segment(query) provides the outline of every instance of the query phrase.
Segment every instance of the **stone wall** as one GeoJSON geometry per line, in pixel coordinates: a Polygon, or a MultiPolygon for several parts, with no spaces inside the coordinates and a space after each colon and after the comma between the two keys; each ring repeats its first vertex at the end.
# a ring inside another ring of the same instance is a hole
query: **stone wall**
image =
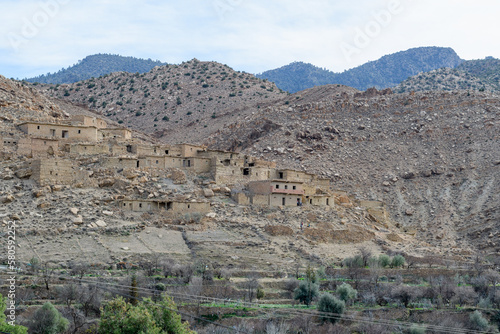
{"type": "Polygon", "coordinates": [[[210,202],[189,202],[169,200],[168,199],[160,200],[145,200],[124,200],[119,202],[118,204],[121,209],[126,211],[145,212],[151,212],[164,210],[170,212],[177,214],[193,213],[197,213],[204,214],[210,211],[210,202]]]}
{"type": "Polygon", "coordinates": [[[108,154],[110,153],[110,149],[108,145],[106,144],[71,144],[70,147],[70,154],[91,155],[108,154]]]}
{"type": "Polygon", "coordinates": [[[38,138],[20,138],[18,144],[18,154],[23,155],[35,157],[44,156],[53,156],[59,152],[59,144],[60,144],[58,140],[38,138]]]}
{"type": "Polygon", "coordinates": [[[73,139],[94,142],[98,141],[101,138],[98,134],[97,128],[93,127],[76,126],[56,124],[44,123],[27,123],[23,123],[18,126],[24,132],[31,136],[58,139],[73,139]]]}
{"type": "Polygon", "coordinates": [[[32,162],[32,178],[41,185],[69,185],[82,182],[88,185],[89,178],[87,172],[78,170],[73,164],[72,160],[60,159],[53,158],[55,159],[38,159],[32,162]]]}

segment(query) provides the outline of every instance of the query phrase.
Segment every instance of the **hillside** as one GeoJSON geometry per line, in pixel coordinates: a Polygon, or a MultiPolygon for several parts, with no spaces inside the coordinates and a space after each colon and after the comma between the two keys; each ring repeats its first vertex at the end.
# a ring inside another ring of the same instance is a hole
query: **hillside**
{"type": "Polygon", "coordinates": [[[481,60],[475,60],[465,61],[454,69],[444,68],[424,73],[420,73],[416,76],[410,77],[394,88],[395,92],[425,91],[438,90],[445,90],[449,91],[454,90],[496,91],[500,90],[500,60],[492,58],[488,58],[481,60]]]}
{"type": "Polygon", "coordinates": [[[453,69],[447,68],[440,69],[416,75],[405,80],[401,83],[393,88],[394,91],[399,93],[415,91],[450,91],[459,90],[482,91],[496,91],[497,87],[488,83],[480,78],[457,68],[453,69]]]}
{"type": "Polygon", "coordinates": [[[318,68],[309,64],[295,63],[257,75],[260,78],[265,78],[276,83],[279,88],[293,93],[302,90],[319,85],[332,84],[340,84],[350,86],[360,90],[365,90],[371,87],[381,89],[395,86],[410,76],[444,67],[454,68],[463,61],[459,57],[452,48],[432,47],[419,47],[387,55],[379,59],[340,73],[336,73],[318,68]]]}
{"type": "Polygon", "coordinates": [[[118,55],[104,54],[95,54],[87,57],[72,66],[54,73],[50,73],[31,78],[24,79],[33,83],[57,84],[70,83],[89,79],[93,77],[96,78],[113,72],[144,73],[149,71],[156,66],[166,65],[159,61],[154,61],[150,59],[141,59],[133,57],[126,57],[118,55]]]}
{"type": "Polygon", "coordinates": [[[128,127],[154,134],[158,139],[169,132],[169,138],[175,142],[197,142],[210,133],[224,127],[230,118],[251,106],[258,108],[260,104],[266,104],[284,95],[273,83],[261,80],[250,74],[235,71],[226,65],[213,62],[202,62],[195,59],[178,65],[167,65],[155,68],[145,74],[113,73],[96,79],[92,79],[72,84],[56,86],[43,86],[44,90],[48,95],[83,105],[128,127]]]}
{"type": "Polygon", "coordinates": [[[437,247],[451,250],[470,246],[480,248],[488,254],[497,254],[500,250],[499,230],[500,158],[499,126],[500,100],[498,95],[473,92],[439,92],[392,94],[372,90],[362,93],[353,92],[342,87],[331,86],[314,88],[287,97],[277,104],[227,126],[225,130],[210,137],[206,142],[213,147],[223,149],[235,149],[295,168],[311,170],[333,179],[336,187],[354,194],[359,198],[380,199],[387,204],[391,218],[406,231],[437,247]],[[318,98],[309,99],[310,94],[318,98]]]}

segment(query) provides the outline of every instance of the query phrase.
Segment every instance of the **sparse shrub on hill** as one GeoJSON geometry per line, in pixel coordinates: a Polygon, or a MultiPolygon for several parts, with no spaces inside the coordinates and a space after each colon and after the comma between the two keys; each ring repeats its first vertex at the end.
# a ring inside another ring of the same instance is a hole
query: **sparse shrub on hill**
{"type": "Polygon", "coordinates": [[[401,255],[395,255],[392,260],[390,265],[392,269],[393,268],[398,268],[403,266],[405,262],[405,260],[403,256],[401,255]]]}
{"type": "Polygon", "coordinates": [[[476,330],[484,331],[488,328],[489,324],[487,319],[483,317],[482,313],[480,311],[476,310],[470,315],[469,319],[471,327],[472,328],[476,330]]]}
{"type": "Polygon", "coordinates": [[[299,284],[298,288],[295,289],[294,294],[294,299],[308,306],[312,303],[312,301],[316,299],[319,293],[319,284],[315,283],[314,283],[310,280],[306,279],[305,281],[301,281],[299,284]]]}
{"type": "Polygon", "coordinates": [[[30,320],[28,324],[29,329],[30,333],[49,334],[57,334],[65,332],[69,326],[69,321],[62,316],[61,314],[50,302],[46,302],[43,306],[36,311],[33,316],[30,320]]]}
{"type": "Polygon", "coordinates": [[[352,301],[356,299],[358,294],[356,289],[355,289],[350,285],[344,282],[341,286],[337,287],[336,292],[340,299],[342,300],[348,305],[352,303],[352,301]]]}
{"type": "Polygon", "coordinates": [[[344,312],[346,306],[344,301],[337,298],[329,293],[325,293],[321,295],[321,296],[318,302],[317,309],[321,312],[330,313],[330,315],[326,315],[321,317],[323,321],[329,321],[333,323],[337,321],[339,316],[344,312]]]}

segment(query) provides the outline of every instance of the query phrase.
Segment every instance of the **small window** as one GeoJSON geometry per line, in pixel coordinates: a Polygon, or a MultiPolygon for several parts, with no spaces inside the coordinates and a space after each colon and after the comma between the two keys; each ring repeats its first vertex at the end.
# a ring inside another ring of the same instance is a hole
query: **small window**
{"type": "Polygon", "coordinates": [[[168,155],[169,154],[169,150],[165,150],[165,154],[168,155]]]}
{"type": "Polygon", "coordinates": [[[296,186],[293,186],[293,190],[296,190],[296,186]]]}
{"type": "Polygon", "coordinates": [[[188,209],[190,209],[190,205],[189,204],[187,205],[188,209]]]}
{"type": "Polygon", "coordinates": [[[278,175],[279,179],[283,179],[283,175],[284,177],[283,172],[279,172],[279,177],[278,175]]]}
{"type": "Polygon", "coordinates": [[[81,134],[81,130],[78,130],[78,134],[81,134]]]}
{"type": "Polygon", "coordinates": [[[288,185],[285,185],[285,189],[288,189],[288,185]]]}
{"type": "Polygon", "coordinates": [[[37,126],[38,131],[40,128],[40,126],[37,126]]]}
{"type": "Polygon", "coordinates": [[[156,164],[159,164],[159,162],[160,161],[156,160],[156,164]]]}
{"type": "Polygon", "coordinates": [[[139,203],[139,207],[142,208],[142,203],[139,203]]]}
{"type": "Polygon", "coordinates": [[[124,208],[126,205],[126,203],[123,203],[124,208]]]}
{"type": "Polygon", "coordinates": [[[278,189],[281,187],[277,184],[275,188],[278,189]]]}

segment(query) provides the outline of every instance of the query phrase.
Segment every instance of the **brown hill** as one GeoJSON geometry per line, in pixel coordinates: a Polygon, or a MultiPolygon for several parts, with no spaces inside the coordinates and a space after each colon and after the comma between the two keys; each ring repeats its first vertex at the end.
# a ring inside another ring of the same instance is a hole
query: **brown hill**
{"type": "Polygon", "coordinates": [[[258,109],[262,105],[281,97],[285,94],[272,83],[259,79],[248,73],[237,72],[226,65],[213,62],[202,62],[195,59],[178,65],[167,65],[155,68],[150,72],[142,74],[133,74],[122,72],[113,73],[109,75],[72,84],[43,86],[43,89],[48,95],[83,105],[123,124],[128,127],[150,133],[159,138],[163,138],[175,142],[193,142],[201,140],[214,131],[223,128],[224,124],[231,122],[234,116],[249,110],[248,106],[258,109]]]}
{"type": "Polygon", "coordinates": [[[286,97],[276,104],[226,126],[224,130],[213,135],[207,141],[213,148],[234,149],[275,161],[282,165],[315,172],[334,179],[338,188],[349,191],[359,198],[384,200],[387,204],[392,218],[407,231],[432,244],[447,248],[475,246],[490,254],[500,251],[500,211],[498,205],[500,198],[500,148],[499,124],[500,100],[498,95],[462,92],[447,93],[441,92],[386,94],[372,90],[362,93],[350,92],[325,94],[325,87],[320,87],[286,97]],[[319,100],[307,96],[322,96],[319,100]]]}

